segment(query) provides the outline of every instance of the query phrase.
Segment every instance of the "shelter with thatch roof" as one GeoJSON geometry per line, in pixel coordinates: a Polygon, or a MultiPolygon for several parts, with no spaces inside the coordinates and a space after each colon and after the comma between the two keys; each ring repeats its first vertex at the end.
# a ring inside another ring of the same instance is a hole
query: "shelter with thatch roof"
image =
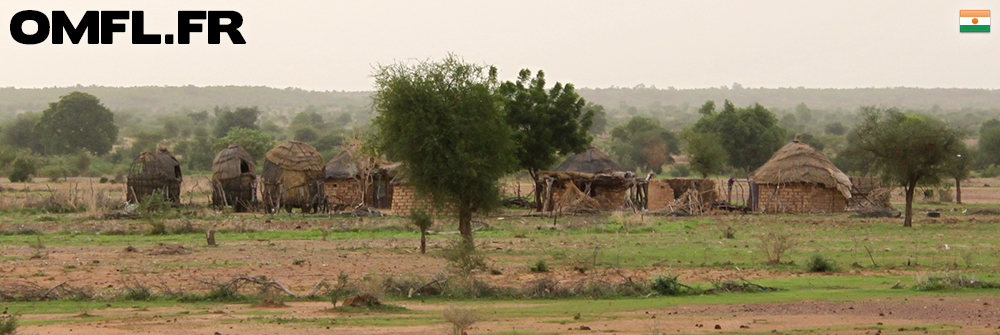
{"type": "Polygon", "coordinates": [[[274,148],[266,153],[262,174],[263,190],[263,200],[265,209],[269,214],[277,208],[284,208],[289,212],[294,208],[301,208],[303,212],[312,212],[320,210],[327,204],[324,189],[324,163],[322,157],[313,146],[299,141],[289,141],[274,148]]]}
{"type": "Polygon", "coordinates": [[[179,162],[166,148],[161,147],[154,151],[146,150],[134,159],[129,169],[127,180],[127,202],[134,203],[141,201],[147,196],[158,193],[163,195],[170,201],[176,204],[180,204],[180,188],[182,181],[182,174],[179,162]]]}
{"type": "Polygon", "coordinates": [[[232,144],[217,154],[213,162],[212,173],[212,182],[213,186],[212,201],[214,206],[232,206],[236,212],[243,212],[250,208],[256,200],[256,186],[255,163],[252,157],[242,148],[236,144],[232,144]]]}
{"type": "Polygon", "coordinates": [[[325,190],[327,198],[331,205],[339,209],[358,206],[362,204],[379,209],[388,209],[392,207],[393,199],[393,178],[398,164],[389,164],[385,162],[380,162],[373,158],[365,158],[355,157],[348,150],[344,150],[325,164],[325,190]]]}
{"type": "Polygon", "coordinates": [[[751,208],[757,208],[765,212],[780,213],[841,212],[846,210],[848,200],[851,196],[852,181],[829,160],[825,154],[800,141],[798,135],[794,140],[778,150],[769,161],[752,173],[751,181],[758,186],[756,191],[751,191],[751,208]]]}
{"type": "Polygon", "coordinates": [[[591,147],[586,151],[569,157],[551,171],[567,171],[594,174],[601,172],[605,172],[626,171],[620,165],[615,162],[605,153],[595,147],[591,147]]]}

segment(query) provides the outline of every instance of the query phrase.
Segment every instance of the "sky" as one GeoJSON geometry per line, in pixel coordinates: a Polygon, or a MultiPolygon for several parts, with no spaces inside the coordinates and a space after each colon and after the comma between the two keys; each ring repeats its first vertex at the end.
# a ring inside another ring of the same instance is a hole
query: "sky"
{"type": "MultiPolygon", "coordinates": [[[[223,34],[222,45],[208,45],[206,33],[194,34],[190,45],[132,45],[130,33],[118,33],[114,45],[52,44],[51,38],[38,45],[17,44],[7,28],[0,35],[0,87],[43,87],[80,85],[123,86],[239,85],[300,88],[310,90],[356,91],[373,90],[372,71],[381,64],[441,59],[451,52],[470,62],[494,65],[500,70],[501,79],[514,79],[520,69],[545,70],[547,79],[592,88],[648,86],[684,88],[716,87],[738,83],[745,87],[853,88],[857,87],[1000,88],[1000,30],[989,33],[959,33],[959,9],[1000,9],[1000,0],[914,1],[636,1],[559,0],[449,1],[330,1],[212,0],[188,1],[87,1],[2,0],[0,16],[6,28],[17,11],[36,10],[51,16],[51,11],[65,11],[75,23],[88,10],[143,10],[146,33],[175,33],[178,10],[237,10],[244,18],[240,31],[248,43],[234,46],[223,34]]],[[[21,28],[29,34],[38,29],[30,21],[21,28]]]]}

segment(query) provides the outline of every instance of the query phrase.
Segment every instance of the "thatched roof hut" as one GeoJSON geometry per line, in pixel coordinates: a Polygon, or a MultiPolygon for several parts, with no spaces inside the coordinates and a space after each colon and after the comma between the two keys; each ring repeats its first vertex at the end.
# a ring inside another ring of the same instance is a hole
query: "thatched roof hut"
{"type": "Polygon", "coordinates": [[[606,154],[595,147],[591,147],[586,151],[569,157],[551,171],[564,171],[579,172],[593,174],[601,172],[608,172],[625,171],[620,165],[615,162],[606,154]]]}
{"type": "Polygon", "coordinates": [[[323,191],[323,180],[325,176],[323,159],[313,146],[299,141],[290,141],[276,147],[266,153],[262,176],[264,184],[264,198],[265,206],[268,211],[279,206],[284,207],[290,211],[292,207],[298,207],[306,211],[312,211],[325,203],[325,197],[323,191]]]}
{"type": "Polygon", "coordinates": [[[357,177],[359,173],[358,165],[350,151],[344,150],[325,164],[324,169],[325,175],[327,179],[348,179],[357,177]]]}
{"type": "Polygon", "coordinates": [[[175,203],[180,203],[180,187],[182,180],[182,174],[180,164],[172,154],[165,148],[160,147],[155,151],[144,151],[134,159],[129,169],[127,184],[127,201],[131,203],[140,201],[145,197],[157,192],[164,194],[169,200],[175,203]]]}
{"type": "MultiPolygon", "coordinates": [[[[762,201],[779,203],[786,208],[795,208],[792,210],[780,210],[783,212],[842,211],[846,205],[846,200],[851,198],[851,179],[835,166],[823,153],[800,141],[797,135],[795,140],[787,144],[775,153],[769,161],[752,173],[751,181],[761,186],[760,197],[762,201]]],[[[777,206],[766,206],[766,210],[772,210],[777,206]]]]}
{"type": "Polygon", "coordinates": [[[381,209],[386,209],[392,207],[393,195],[393,186],[398,184],[401,180],[397,180],[399,163],[392,163],[369,157],[357,158],[349,150],[344,150],[326,163],[324,170],[326,178],[325,190],[331,205],[337,210],[362,204],[381,209]]]}
{"type": "Polygon", "coordinates": [[[213,192],[212,196],[213,206],[233,206],[238,213],[250,207],[256,199],[256,184],[255,163],[252,157],[238,145],[232,144],[217,154],[213,162],[212,174],[213,192]]]}

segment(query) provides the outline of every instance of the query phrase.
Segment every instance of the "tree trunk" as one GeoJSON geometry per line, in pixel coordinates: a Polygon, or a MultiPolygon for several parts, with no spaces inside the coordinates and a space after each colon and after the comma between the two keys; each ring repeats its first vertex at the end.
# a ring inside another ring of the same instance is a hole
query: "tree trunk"
{"type": "Polygon", "coordinates": [[[961,191],[961,187],[960,182],[962,181],[958,178],[956,178],[956,204],[962,204],[961,191]]]}
{"type": "Polygon", "coordinates": [[[459,212],[459,229],[464,241],[472,245],[473,239],[471,224],[472,216],[472,207],[469,200],[464,199],[460,201],[458,208],[459,212]]]}
{"type": "Polygon", "coordinates": [[[421,230],[420,250],[421,254],[425,254],[426,252],[426,230],[421,230]]]}
{"type": "Polygon", "coordinates": [[[529,170],[529,174],[533,182],[534,193],[534,201],[535,207],[537,211],[542,211],[541,194],[541,189],[538,183],[537,174],[534,170],[529,170]]]}
{"type": "Polygon", "coordinates": [[[916,184],[917,183],[913,182],[908,184],[905,188],[905,204],[904,223],[904,227],[912,227],[912,208],[913,198],[916,184]]]}

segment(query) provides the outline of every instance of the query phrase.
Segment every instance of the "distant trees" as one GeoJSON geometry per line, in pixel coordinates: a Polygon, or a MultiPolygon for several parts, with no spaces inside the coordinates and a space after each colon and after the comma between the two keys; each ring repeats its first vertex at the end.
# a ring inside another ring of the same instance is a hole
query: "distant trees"
{"type": "Polygon", "coordinates": [[[860,124],[848,134],[848,147],[843,154],[852,156],[861,161],[866,162],[885,179],[904,188],[906,203],[904,227],[912,227],[912,206],[914,191],[918,184],[935,184],[948,172],[948,163],[960,153],[960,136],[939,119],[928,115],[906,114],[894,108],[886,109],[869,106],[860,108],[860,124]]]}
{"type": "Polygon", "coordinates": [[[596,135],[603,134],[606,130],[607,124],[608,126],[607,114],[603,105],[588,103],[585,108],[593,111],[594,113],[592,123],[589,129],[589,133],[592,135],[596,135]]]}
{"type": "Polygon", "coordinates": [[[847,128],[840,122],[835,122],[833,123],[827,124],[824,128],[825,133],[828,135],[833,135],[838,136],[843,135],[847,132],[847,128]]]}
{"type": "Polygon", "coordinates": [[[267,134],[258,130],[243,128],[232,128],[225,137],[218,139],[215,150],[218,151],[227,147],[231,144],[238,144],[256,161],[263,159],[266,153],[275,146],[275,141],[267,134]]]}
{"type": "Polygon", "coordinates": [[[784,144],[785,130],[777,125],[778,121],[773,113],[759,104],[743,108],[736,108],[730,101],[726,100],[721,111],[715,112],[715,101],[708,101],[699,109],[699,113],[703,115],[692,128],[697,133],[716,133],[721,139],[729,158],[729,165],[742,170],[748,173],[764,164],[784,144]]]}
{"type": "Polygon", "coordinates": [[[377,67],[373,74],[377,90],[374,95],[374,145],[391,160],[402,162],[402,172],[418,194],[429,198],[440,209],[447,203],[457,210],[460,231],[468,248],[472,246],[472,212],[495,209],[499,204],[499,189],[498,180],[517,165],[510,128],[506,123],[496,93],[496,70],[465,62],[453,54],[440,61],[425,61],[412,65],[399,63],[377,67]]]}
{"type": "Polygon", "coordinates": [[[673,162],[672,154],[678,154],[680,148],[678,139],[674,134],[661,126],[658,120],[637,116],[630,119],[628,123],[612,129],[611,134],[611,152],[625,168],[630,169],[638,168],[646,171],[650,170],[658,174],[662,172],[662,165],[673,162]]]}
{"type": "Polygon", "coordinates": [[[502,100],[506,123],[513,131],[512,137],[516,148],[515,154],[519,169],[527,170],[534,180],[537,170],[548,169],[556,163],[560,155],[584,152],[592,140],[587,131],[592,125],[595,111],[585,109],[586,103],[575,91],[572,84],[563,85],[557,82],[552,88],[547,90],[543,71],[539,70],[533,79],[530,70],[522,69],[516,82],[507,81],[501,84],[497,90],[502,100]]]}
{"type": "Polygon", "coordinates": [[[978,147],[980,164],[984,167],[992,165],[1000,166],[1000,120],[994,118],[981,123],[980,127],[978,147]]]}
{"type": "Polygon", "coordinates": [[[707,178],[710,174],[722,171],[728,158],[720,136],[715,133],[700,133],[688,129],[681,133],[681,138],[684,144],[684,152],[688,158],[688,163],[691,169],[701,174],[703,178],[707,178]]]}
{"type": "Polygon", "coordinates": [[[216,138],[220,138],[225,137],[232,128],[241,128],[254,130],[258,129],[257,122],[261,112],[257,107],[240,107],[233,111],[228,108],[222,109],[216,106],[215,113],[216,123],[213,132],[216,138]]]}
{"type": "Polygon", "coordinates": [[[118,129],[114,122],[114,115],[110,110],[101,104],[99,99],[90,94],[79,92],[73,92],[65,96],[61,96],[58,102],[50,103],[49,108],[45,110],[35,126],[34,133],[39,139],[47,154],[69,154],[84,150],[96,155],[102,155],[108,153],[117,139],[118,129]]]}
{"type": "Polygon", "coordinates": [[[39,140],[41,136],[35,133],[35,127],[41,117],[34,113],[28,112],[17,116],[15,120],[3,128],[3,135],[2,139],[4,144],[19,148],[29,149],[37,153],[44,153],[44,148],[39,140]]]}

